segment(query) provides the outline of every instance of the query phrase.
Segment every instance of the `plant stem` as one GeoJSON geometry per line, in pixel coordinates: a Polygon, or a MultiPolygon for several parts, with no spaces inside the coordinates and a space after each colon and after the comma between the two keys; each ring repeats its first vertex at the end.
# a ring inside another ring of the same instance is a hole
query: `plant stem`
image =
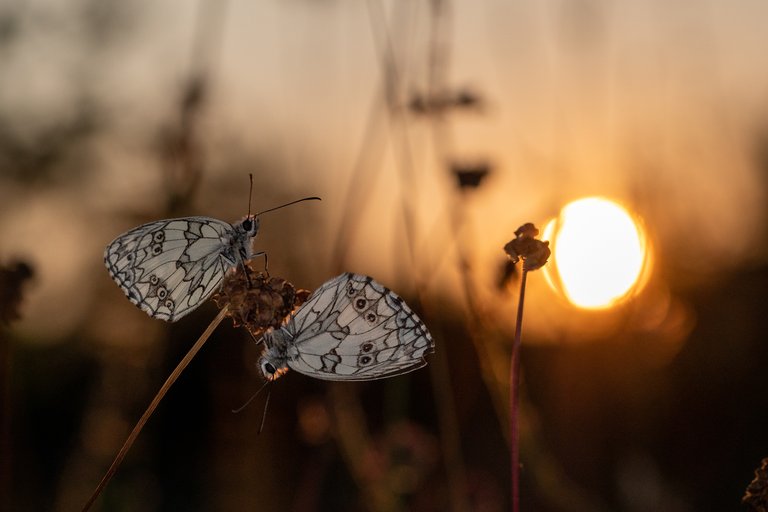
{"type": "Polygon", "coordinates": [[[10,510],[11,502],[11,488],[13,479],[12,468],[12,424],[11,420],[13,416],[12,400],[13,396],[11,391],[12,381],[13,361],[11,343],[6,334],[5,326],[0,326],[0,452],[4,454],[0,463],[0,508],[8,507],[10,510]]]}
{"type": "Polygon", "coordinates": [[[112,478],[121,464],[124,458],[146,423],[157,407],[169,389],[188,365],[224,318],[228,312],[226,305],[213,320],[162,385],[152,401],[136,424],[102,479],[81,511],[87,512],[112,478]]]}
{"type": "Polygon", "coordinates": [[[513,342],[510,375],[510,432],[511,462],[512,512],[519,512],[519,442],[520,372],[520,359],[521,337],[527,271],[523,265],[514,340],[513,342]]]}

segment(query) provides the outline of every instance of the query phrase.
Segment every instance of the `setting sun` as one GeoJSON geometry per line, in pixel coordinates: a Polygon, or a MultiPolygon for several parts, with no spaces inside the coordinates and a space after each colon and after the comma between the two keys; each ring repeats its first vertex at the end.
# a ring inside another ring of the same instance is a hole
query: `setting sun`
{"type": "Polygon", "coordinates": [[[596,197],[590,197],[571,202],[563,208],[558,218],[552,219],[545,227],[543,238],[550,241],[553,249],[553,265],[545,267],[545,273],[549,283],[564,294],[571,303],[582,308],[597,309],[610,307],[629,295],[638,285],[648,258],[646,241],[642,228],[623,207],[607,199],[596,197]]]}

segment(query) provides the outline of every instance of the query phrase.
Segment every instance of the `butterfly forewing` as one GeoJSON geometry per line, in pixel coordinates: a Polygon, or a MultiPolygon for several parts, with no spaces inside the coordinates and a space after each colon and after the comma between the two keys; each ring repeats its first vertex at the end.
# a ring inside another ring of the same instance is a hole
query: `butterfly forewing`
{"type": "Polygon", "coordinates": [[[292,335],[293,343],[288,350],[288,367],[316,378],[331,380],[371,380],[409,372],[425,365],[424,356],[433,349],[433,340],[423,323],[399,296],[368,277],[354,274],[344,274],[327,282],[317,290],[289,321],[286,330],[292,335]]]}
{"type": "Polygon", "coordinates": [[[208,217],[189,217],[147,223],[123,234],[108,245],[105,251],[105,263],[110,274],[131,301],[151,316],[169,321],[175,321],[192,311],[208,298],[217,288],[228,269],[236,263],[221,238],[233,235],[233,226],[228,223],[208,217]]]}

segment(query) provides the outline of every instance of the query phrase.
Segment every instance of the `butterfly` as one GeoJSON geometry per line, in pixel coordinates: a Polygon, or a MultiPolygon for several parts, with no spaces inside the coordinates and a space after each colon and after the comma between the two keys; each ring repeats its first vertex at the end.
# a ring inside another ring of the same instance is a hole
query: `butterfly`
{"type": "Polygon", "coordinates": [[[426,326],[398,295],[369,277],[357,274],[345,273],[323,283],[280,328],[269,331],[262,336],[265,347],[259,363],[261,371],[267,381],[272,381],[291,369],[317,379],[347,381],[372,380],[406,373],[426,365],[425,354],[433,352],[434,342],[426,326]]]}
{"type": "Polygon", "coordinates": [[[210,297],[219,287],[226,273],[234,267],[243,265],[245,261],[260,255],[266,256],[265,252],[253,252],[252,239],[257,235],[259,228],[259,215],[301,201],[320,198],[311,197],[295,201],[251,215],[233,224],[213,218],[197,216],[155,221],[141,225],[119,236],[106,247],[104,254],[105,264],[112,278],[124,292],[130,301],[152,317],[174,322],[193,311],[210,297]]]}
{"type": "Polygon", "coordinates": [[[151,316],[171,322],[176,321],[194,310],[214,293],[228,270],[259,254],[253,252],[251,241],[258,233],[259,219],[254,216],[249,216],[234,224],[207,217],[189,217],[156,221],[141,225],[119,236],[107,246],[104,255],[105,264],[111,276],[126,295],[130,301],[151,316]]]}

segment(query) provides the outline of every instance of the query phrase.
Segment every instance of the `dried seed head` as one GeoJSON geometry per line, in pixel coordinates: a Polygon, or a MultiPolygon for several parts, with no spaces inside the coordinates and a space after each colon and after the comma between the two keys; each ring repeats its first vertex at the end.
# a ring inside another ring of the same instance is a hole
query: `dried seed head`
{"type": "Polygon", "coordinates": [[[0,324],[6,324],[12,321],[20,318],[19,310],[22,299],[22,289],[26,282],[34,276],[34,270],[30,265],[22,261],[18,261],[5,265],[0,264],[0,324]]]}
{"type": "Polygon", "coordinates": [[[460,163],[456,162],[451,165],[451,169],[457,181],[456,183],[461,191],[465,191],[479,188],[490,173],[491,171],[491,166],[488,162],[460,163]]]}
{"type": "Polygon", "coordinates": [[[523,270],[535,270],[542,267],[547,261],[551,253],[548,241],[542,241],[535,238],[539,234],[539,230],[531,223],[526,223],[518,228],[515,232],[516,238],[512,240],[505,245],[504,250],[513,262],[516,263],[521,259],[523,260],[523,270]]]}
{"type": "Polygon", "coordinates": [[[469,89],[463,88],[462,89],[450,90],[430,94],[414,93],[408,103],[408,107],[412,113],[425,116],[446,114],[450,109],[473,109],[480,110],[483,106],[483,99],[478,93],[469,89]]]}
{"type": "Polygon", "coordinates": [[[225,278],[219,291],[214,296],[217,305],[221,308],[228,306],[229,315],[233,320],[235,326],[243,325],[258,339],[267,329],[279,327],[293,310],[305,302],[311,292],[304,290],[298,290],[290,283],[283,278],[271,277],[267,274],[253,270],[250,266],[246,264],[247,278],[243,271],[243,267],[238,267],[235,272],[229,273],[225,278]]]}
{"type": "Polygon", "coordinates": [[[763,512],[768,511],[768,457],[762,460],[761,467],[756,470],[754,479],[747,488],[745,496],[742,499],[742,503],[747,506],[751,512],[763,512]]]}

